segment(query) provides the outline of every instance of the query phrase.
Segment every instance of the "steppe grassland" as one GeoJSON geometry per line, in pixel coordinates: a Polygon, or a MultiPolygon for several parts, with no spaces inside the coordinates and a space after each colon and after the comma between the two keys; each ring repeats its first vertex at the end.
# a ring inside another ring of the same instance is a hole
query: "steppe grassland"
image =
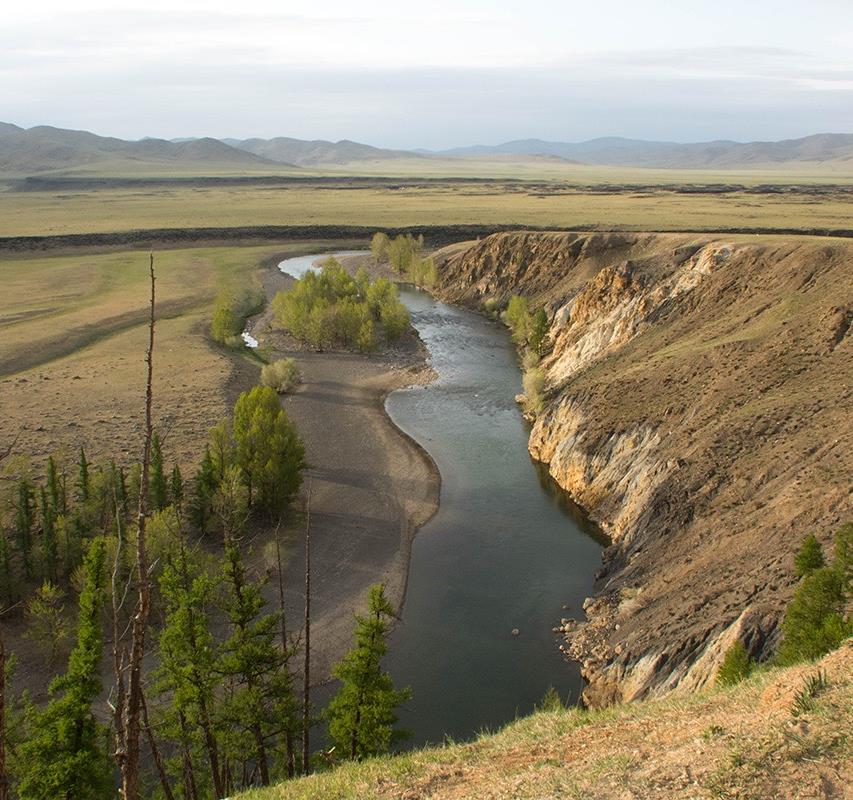
{"type": "MultiPolygon", "coordinates": [[[[148,251],[126,251],[86,255],[73,254],[32,257],[0,257],[0,334],[0,442],[16,442],[15,451],[31,454],[37,463],[56,450],[85,446],[92,456],[138,459],[143,406],[148,288],[148,251]]],[[[155,415],[169,458],[189,465],[198,458],[209,428],[225,415],[237,392],[256,380],[259,363],[212,343],[208,331],[213,300],[222,287],[251,283],[264,259],[324,249],[329,243],[306,243],[259,247],[167,250],[155,252],[157,315],[155,362],[155,415]]]]}
{"type": "MultiPolygon", "coordinates": [[[[44,191],[0,191],[0,236],[36,236],[149,229],[318,224],[387,227],[470,224],[523,225],[550,228],[594,227],[651,230],[716,230],[730,228],[850,228],[853,215],[852,177],[832,173],[743,171],[738,173],[574,168],[572,172],[509,170],[497,180],[460,181],[433,175],[421,165],[422,174],[384,180],[355,178],[355,169],[315,182],[307,172],[305,181],[235,185],[194,186],[171,183],[137,186],[70,186],[44,191]],[[736,191],[723,194],[677,191],[681,185],[727,183],[749,186],[780,183],[817,186],[831,181],[833,186],[820,188],[826,194],[768,191],[736,191]]],[[[390,160],[378,174],[393,175],[396,162],[390,160]]]]}

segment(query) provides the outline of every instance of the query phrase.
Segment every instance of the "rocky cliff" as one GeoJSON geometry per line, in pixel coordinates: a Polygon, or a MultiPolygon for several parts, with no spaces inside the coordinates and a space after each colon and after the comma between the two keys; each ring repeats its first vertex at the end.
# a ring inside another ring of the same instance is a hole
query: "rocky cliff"
{"type": "Polygon", "coordinates": [[[726,649],[738,637],[757,658],[768,658],[777,643],[779,621],[795,584],[793,556],[804,536],[813,531],[827,546],[837,526],[852,516],[853,450],[853,244],[823,239],[744,238],[725,241],[690,235],[626,234],[506,233],[439,251],[441,297],[472,306],[520,293],[547,310],[550,319],[549,350],[541,362],[546,375],[544,407],[532,427],[529,445],[531,456],[547,464],[552,475],[611,537],[594,597],[585,606],[587,619],[570,632],[568,650],[583,663],[587,702],[596,705],[700,687],[711,681],[726,649]]]}

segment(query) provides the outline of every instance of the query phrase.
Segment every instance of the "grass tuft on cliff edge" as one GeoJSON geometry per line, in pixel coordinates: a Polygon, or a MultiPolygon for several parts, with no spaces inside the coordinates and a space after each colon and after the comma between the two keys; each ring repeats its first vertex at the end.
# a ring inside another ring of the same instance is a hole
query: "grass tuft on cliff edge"
{"type": "Polygon", "coordinates": [[[470,743],[423,749],[398,756],[345,764],[334,770],[242,795],[241,800],[356,800],[393,798],[397,800],[483,798],[645,798],[767,798],[844,797],[845,788],[853,784],[853,638],[818,662],[784,668],[764,669],[736,686],[589,712],[578,709],[538,712],[470,743]],[[815,675],[825,675],[825,682],[815,680],[815,675]]]}

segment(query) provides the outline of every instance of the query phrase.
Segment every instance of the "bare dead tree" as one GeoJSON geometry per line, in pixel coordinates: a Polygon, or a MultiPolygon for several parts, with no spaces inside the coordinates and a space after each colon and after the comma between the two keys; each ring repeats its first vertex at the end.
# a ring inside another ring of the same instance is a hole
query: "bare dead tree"
{"type": "Polygon", "coordinates": [[[149,325],[149,338],[146,356],[147,370],[145,405],[145,432],[138,508],[135,569],[137,589],[137,600],[131,624],[131,644],[127,667],[129,673],[126,692],[123,665],[116,677],[116,717],[119,723],[116,733],[116,761],[121,775],[121,792],[124,800],[140,800],[140,746],[141,714],[143,709],[142,664],[145,653],[146,632],[150,610],[150,580],[145,536],[148,510],[149,478],[153,429],[152,415],[153,395],[153,357],[155,330],[155,283],[154,256],[151,252],[149,262],[150,290],[149,325]]]}
{"type": "Polygon", "coordinates": [[[305,563],[305,607],[304,630],[304,658],[303,681],[302,728],[302,768],[303,774],[308,774],[309,770],[310,734],[310,707],[309,700],[310,678],[310,512],[312,484],[309,477],[306,508],[305,563]]]}

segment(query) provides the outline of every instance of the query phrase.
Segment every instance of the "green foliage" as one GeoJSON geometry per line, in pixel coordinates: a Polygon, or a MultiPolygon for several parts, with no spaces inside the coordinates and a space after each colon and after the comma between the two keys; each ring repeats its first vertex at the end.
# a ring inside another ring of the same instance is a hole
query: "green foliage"
{"type": "Polygon", "coordinates": [[[545,381],[545,374],[543,370],[537,367],[533,367],[525,372],[523,376],[524,406],[526,412],[535,416],[541,412],[543,405],[543,392],[545,381]]]}
{"type": "Polygon", "coordinates": [[[293,425],[282,408],[275,390],[269,387],[258,386],[239,396],[234,409],[235,462],[240,468],[248,490],[249,506],[255,504],[270,514],[279,513],[289,504],[301,485],[301,472],[304,465],[304,446],[293,425]]]}
{"type": "Polygon", "coordinates": [[[343,684],[326,709],[330,737],[340,752],[351,758],[364,758],[387,752],[392,742],[408,735],[393,728],[397,720],[395,708],[410,697],[410,689],[396,690],[389,674],[381,670],[381,661],[387,650],[386,638],[394,611],[384,593],[384,585],[378,584],[370,587],[368,615],[357,616],[356,645],[332,671],[343,684]]]}
{"type": "Polygon", "coordinates": [[[384,232],[378,232],[373,235],[371,242],[371,251],[373,255],[375,263],[378,264],[388,259],[388,255],[390,242],[389,237],[384,232]]]}
{"type": "Polygon", "coordinates": [[[63,600],[65,594],[62,589],[46,580],[26,603],[27,637],[31,639],[41,648],[45,650],[50,666],[54,663],[61,647],[67,638],[69,631],[65,617],[63,600]]]}
{"type": "Polygon", "coordinates": [[[205,449],[204,456],[194,479],[192,496],[189,506],[189,513],[190,521],[197,529],[203,533],[207,531],[212,511],[212,504],[218,481],[212,458],[210,444],[205,449]]]}
{"type": "Polygon", "coordinates": [[[216,689],[220,678],[216,668],[217,650],[210,626],[210,612],[216,584],[199,566],[197,553],[182,546],[167,560],[159,581],[165,620],[159,639],[160,660],[155,673],[155,691],[170,700],[165,706],[160,722],[164,738],[176,744],[180,751],[180,757],[169,762],[169,770],[178,788],[189,793],[187,763],[194,767],[193,783],[207,795],[221,796],[220,791],[212,792],[211,787],[215,782],[221,790],[220,758],[217,727],[213,722],[216,689]]]}
{"type": "Polygon", "coordinates": [[[490,318],[497,319],[500,313],[500,302],[495,298],[487,298],[483,303],[483,310],[490,318]]]}
{"type": "Polygon", "coordinates": [[[505,324],[510,328],[513,340],[520,345],[526,343],[528,335],[528,330],[530,318],[528,303],[526,298],[517,295],[511,297],[503,316],[505,324]]]}
{"type": "Polygon", "coordinates": [[[541,356],[549,329],[549,325],[547,315],[543,308],[539,308],[533,315],[529,322],[528,329],[527,343],[531,350],[541,356]]]}
{"type": "Polygon", "coordinates": [[[808,677],[805,681],[803,686],[795,695],[792,711],[794,717],[809,713],[816,708],[815,698],[820,694],[825,691],[829,684],[825,670],[821,670],[815,674],[808,677]]]}
{"type": "Polygon", "coordinates": [[[28,736],[20,747],[18,797],[22,800],[54,800],[58,798],[74,798],[78,800],[100,800],[112,792],[112,768],[104,749],[105,731],[92,712],[92,705],[101,691],[100,664],[102,649],[101,616],[104,600],[102,585],[105,568],[105,541],[99,538],[92,541],[85,559],[85,585],[79,599],[79,616],[76,645],[71,654],[66,673],[53,681],[50,688],[52,697],[46,708],[40,711],[32,707],[27,712],[28,736]]]}
{"type": "Polygon", "coordinates": [[[834,558],[831,565],[813,569],[803,577],[787,610],[782,624],[783,640],[779,650],[778,661],[784,665],[816,659],[838,646],[845,638],[853,633],[853,619],[845,617],[845,608],[851,596],[851,575],[853,571],[853,524],[848,523],[839,530],[836,537],[834,558]]]}
{"type": "Polygon", "coordinates": [[[734,685],[746,679],[751,673],[754,668],[754,662],[750,657],[743,643],[738,639],[729,648],[717,673],[716,679],[717,685],[728,686],[734,685]]]}
{"type": "Polygon", "coordinates": [[[536,710],[542,712],[552,712],[564,709],[564,704],[558,692],[555,687],[549,686],[542,698],[536,706],[536,710]]]}
{"type": "Polygon", "coordinates": [[[371,283],[362,270],[353,278],[335,259],[330,258],[323,265],[320,273],[308,272],[288,291],[278,293],[272,302],[276,320],[295,336],[313,347],[356,347],[365,352],[376,346],[372,328],[376,322],[381,322],[386,339],[392,341],[402,335],[409,323],[408,311],[400,301],[396,287],[384,278],[371,283]]]}
{"type": "Polygon", "coordinates": [[[163,457],[159,436],[155,431],[151,441],[151,452],[149,482],[149,489],[151,508],[155,510],[163,510],[168,504],[168,490],[163,457]]]}
{"type": "Polygon", "coordinates": [[[435,262],[432,257],[424,258],[414,255],[406,272],[407,277],[414,285],[424,288],[430,288],[434,287],[437,281],[437,270],[435,262]]]}
{"type": "Polygon", "coordinates": [[[291,391],[301,380],[301,374],[293,358],[284,358],[262,366],[260,380],[262,385],[270,387],[279,393],[285,393],[291,391]]]}
{"type": "Polygon", "coordinates": [[[825,566],[825,561],[821,547],[815,536],[811,533],[803,542],[800,549],[795,557],[795,565],[797,576],[801,578],[825,566]]]}
{"type": "Polygon", "coordinates": [[[213,339],[218,342],[229,345],[241,345],[240,335],[245,325],[246,318],[262,310],[264,303],[264,295],[262,289],[258,286],[226,287],[219,292],[215,301],[210,331],[213,339]]]}
{"type": "Polygon", "coordinates": [[[392,269],[399,274],[407,275],[414,261],[419,255],[423,247],[423,236],[414,237],[409,234],[397,236],[389,242],[387,249],[388,260],[392,269]]]}

